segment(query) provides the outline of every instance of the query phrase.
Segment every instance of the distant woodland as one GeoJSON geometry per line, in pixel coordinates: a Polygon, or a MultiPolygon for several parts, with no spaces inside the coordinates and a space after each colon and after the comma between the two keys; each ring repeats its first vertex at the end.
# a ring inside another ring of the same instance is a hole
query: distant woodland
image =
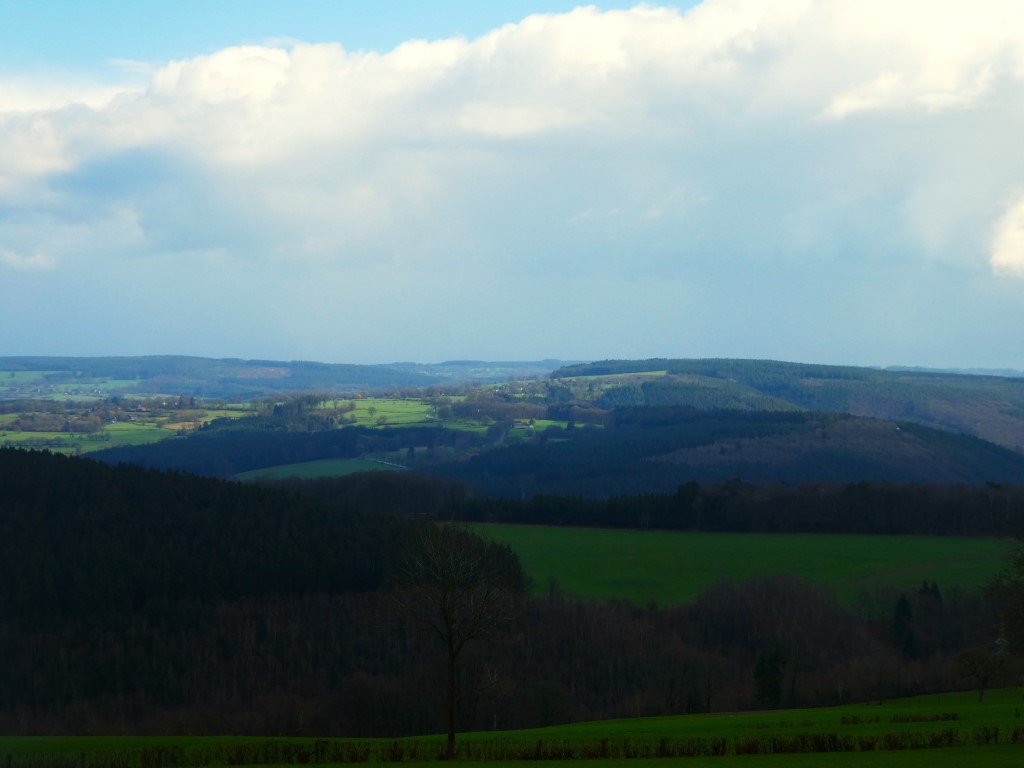
{"type": "MultiPolygon", "coordinates": [[[[541,499],[520,506],[481,497],[437,479],[373,472],[307,488],[256,486],[34,452],[0,449],[0,486],[3,490],[0,547],[0,728],[6,733],[295,733],[370,736],[443,731],[444,647],[435,637],[404,620],[392,597],[408,555],[425,528],[424,513],[438,517],[453,509],[492,515],[538,512],[556,501],[541,499]]],[[[612,717],[834,703],[974,686],[963,653],[991,645],[999,595],[963,594],[931,582],[907,593],[880,592],[856,608],[792,577],[768,576],[747,583],[714,585],[692,605],[663,607],[583,602],[551,588],[535,591],[501,630],[469,646],[459,660],[457,710],[460,727],[483,730],[612,717]]],[[[651,497],[637,524],[661,525],[656,508],[691,509],[699,498],[710,523],[717,497],[730,489],[684,487],[664,498],[651,497]]],[[[992,526],[993,510],[1002,504],[1010,516],[1019,515],[1020,491],[990,487],[961,497],[992,526]]],[[[833,490],[834,499],[895,504],[900,492],[911,498],[915,490],[866,486],[833,490]]],[[[564,501],[564,514],[604,524],[619,502],[564,501]]]]}

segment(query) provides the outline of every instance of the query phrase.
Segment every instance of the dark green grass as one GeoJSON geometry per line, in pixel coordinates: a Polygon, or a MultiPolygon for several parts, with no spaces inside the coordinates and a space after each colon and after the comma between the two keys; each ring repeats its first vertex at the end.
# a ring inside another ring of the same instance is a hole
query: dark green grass
{"type": "Polygon", "coordinates": [[[586,599],[621,599],[639,603],[679,604],[693,601],[701,590],[720,580],[740,581],[759,575],[788,573],[833,588],[847,602],[883,586],[906,590],[918,588],[923,581],[936,582],[943,591],[976,589],[1003,567],[1003,557],[1014,546],[1012,541],[988,538],[917,536],[867,536],[803,534],[745,534],[618,530],[502,525],[483,525],[477,529],[489,538],[513,547],[540,594],[549,588],[553,576],[565,591],[586,599]]]}
{"type": "MultiPolygon", "coordinates": [[[[499,761],[505,765],[517,765],[520,761],[506,761],[503,756],[562,753],[568,755],[604,750],[614,756],[599,761],[602,766],[694,765],[739,766],[907,766],[1020,765],[1024,751],[1020,688],[991,691],[981,704],[974,693],[954,693],[831,708],[614,720],[517,731],[462,734],[459,738],[463,755],[491,755],[492,759],[459,759],[460,765],[499,761]],[[857,740],[858,745],[876,745],[870,751],[805,754],[735,754],[742,748],[791,745],[803,735],[857,740]],[[681,745],[708,745],[718,743],[725,755],[708,759],[699,758],[647,760],[616,757],[618,753],[642,754],[681,745]],[[894,745],[925,742],[940,733],[961,746],[949,748],[903,750],[894,745]],[[976,744],[981,733],[988,731],[992,744],[976,744]]],[[[292,747],[311,747],[314,738],[202,737],[125,737],[0,737],[0,759],[8,755],[13,768],[30,765],[144,765],[143,750],[151,765],[246,764],[238,760],[247,753],[257,754],[264,744],[281,753],[292,747]],[[179,750],[171,761],[155,752],[160,749],[179,750]]],[[[336,749],[361,748],[369,762],[382,761],[389,752],[408,761],[413,754],[430,765],[444,737],[432,736],[401,740],[347,739],[331,743],[336,749]]],[[[595,760],[566,759],[559,762],[594,764],[595,760]]]]}
{"type": "MultiPolygon", "coordinates": [[[[751,755],[698,758],[656,759],[611,759],[598,762],[602,768],[1020,768],[1024,749],[1019,745],[982,746],[912,751],[813,754],[751,755]]],[[[593,760],[558,761],[559,768],[583,768],[595,764],[593,760]]],[[[537,768],[537,761],[508,761],[500,763],[503,768],[537,768]]],[[[459,765],[468,768],[495,764],[481,761],[460,761],[459,765]]],[[[433,761],[420,763],[425,768],[442,768],[451,763],[433,761]]]]}
{"type": "Polygon", "coordinates": [[[364,457],[348,459],[327,459],[283,465],[250,471],[237,475],[235,479],[246,480],[292,478],[300,478],[337,477],[365,471],[399,471],[400,468],[364,457]]]}
{"type": "Polygon", "coordinates": [[[166,439],[175,435],[175,431],[151,424],[140,424],[129,422],[119,422],[106,425],[103,431],[110,436],[110,443],[98,447],[112,447],[122,445],[132,445],[147,444],[166,439]]]}

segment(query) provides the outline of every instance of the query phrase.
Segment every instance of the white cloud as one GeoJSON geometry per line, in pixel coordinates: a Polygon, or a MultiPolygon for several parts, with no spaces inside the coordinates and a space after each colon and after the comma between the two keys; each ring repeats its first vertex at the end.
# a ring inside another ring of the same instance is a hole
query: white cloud
{"type": "Polygon", "coordinates": [[[13,115],[31,113],[51,112],[73,105],[79,105],[97,109],[101,109],[109,105],[112,100],[125,91],[125,86],[96,84],[73,77],[70,81],[40,80],[24,77],[7,79],[0,79],[0,117],[9,117],[13,115]]]}
{"type": "MultiPolygon", "coordinates": [[[[80,265],[75,274],[97,282],[136,258],[166,265],[161,277],[179,294],[195,284],[174,267],[244,273],[251,294],[274,296],[282,273],[316,276],[315,292],[451,281],[455,297],[493,281],[531,294],[545,278],[645,285],[690,286],[687,296],[722,295],[704,285],[746,274],[809,275],[826,292],[844,275],[868,275],[884,261],[904,266],[906,279],[940,264],[958,274],[1020,274],[1021,202],[994,225],[991,214],[1022,181],[1024,122],[1024,5],[1014,0],[984,0],[971,4],[917,0],[708,0],[685,14],[652,5],[605,13],[587,6],[566,14],[532,16],[472,40],[412,40],[387,52],[350,52],[341,45],[285,42],[240,46],[160,65],[120,61],[121,85],[0,80],[0,252],[9,271],[80,265]]],[[[358,303],[350,297],[323,310],[321,321],[344,316],[358,303]]],[[[754,311],[766,286],[752,279],[742,300],[754,311]]],[[[453,299],[448,311],[476,308],[468,299],[453,299]]],[[[302,305],[295,305],[289,323],[302,321],[302,305]]]]}
{"type": "Polygon", "coordinates": [[[12,269],[20,271],[42,271],[51,270],[54,265],[53,260],[49,257],[45,255],[37,253],[29,255],[23,255],[4,248],[0,248],[0,265],[12,269]]]}
{"type": "Polygon", "coordinates": [[[991,249],[990,262],[995,273],[999,275],[1024,278],[1024,194],[1010,206],[996,224],[991,249]]]}

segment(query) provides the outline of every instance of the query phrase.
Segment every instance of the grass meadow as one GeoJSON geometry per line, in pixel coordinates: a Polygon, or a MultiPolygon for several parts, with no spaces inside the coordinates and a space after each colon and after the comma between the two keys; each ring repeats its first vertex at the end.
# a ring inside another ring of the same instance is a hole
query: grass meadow
{"type": "MultiPolygon", "coordinates": [[[[818,709],[644,718],[584,723],[517,731],[460,734],[458,764],[468,766],[498,762],[509,767],[557,760],[560,766],[592,765],[598,760],[602,766],[700,766],[772,768],[828,765],[873,768],[931,766],[1019,766],[1024,758],[1024,731],[1020,711],[1024,703],[1020,688],[991,691],[981,703],[973,693],[956,693],[818,709]]],[[[0,737],[0,756],[9,768],[159,768],[232,765],[334,764],[354,762],[413,762],[433,766],[444,744],[441,735],[403,739],[344,739],[226,737],[0,737]]]]}
{"type": "Polygon", "coordinates": [[[383,416],[388,426],[399,426],[415,424],[437,423],[432,414],[432,407],[421,400],[384,398],[365,398],[352,401],[356,406],[355,410],[349,414],[355,416],[355,424],[365,426],[375,426],[383,416]]]}
{"type": "Polygon", "coordinates": [[[251,480],[293,478],[306,479],[324,477],[337,477],[365,471],[400,471],[399,467],[366,457],[346,459],[327,459],[283,465],[250,471],[236,475],[235,480],[251,480]]]}
{"type": "Polygon", "coordinates": [[[864,536],[844,535],[709,533],[596,529],[488,524],[476,527],[481,534],[513,548],[540,593],[547,591],[554,578],[562,590],[585,599],[620,599],[642,604],[652,600],[663,605],[692,602],[701,590],[721,580],[740,581],[758,575],[787,573],[830,587],[845,601],[852,602],[882,586],[904,590],[917,589],[923,581],[936,582],[943,591],[976,589],[1003,567],[1003,559],[1015,543],[1003,539],[923,536],[864,536]]]}
{"type": "Polygon", "coordinates": [[[26,432],[4,431],[0,425],[0,445],[10,445],[15,447],[42,448],[61,453],[86,453],[116,446],[148,444],[165,439],[175,434],[164,427],[130,422],[119,422],[105,425],[101,431],[94,433],[40,432],[26,432]]]}

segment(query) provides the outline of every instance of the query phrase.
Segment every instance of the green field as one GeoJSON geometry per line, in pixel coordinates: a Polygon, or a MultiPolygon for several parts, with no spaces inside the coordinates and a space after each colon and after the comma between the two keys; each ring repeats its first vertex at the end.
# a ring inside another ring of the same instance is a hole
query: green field
{"type": "Polygon", "coordinates": [[[284,465],[254,470],[237,475],[235,479],[242,480],[256,480],[263,479],[337,477],[365,471],[400,471],[400,468],[380,461],[364,457],[348,459],[328,459],[284,465]]]}
{"type": "Polygon", "coordinates": [[[432,407],[423,401],[411,399],[407,400],[388,398],[366,398],[354,400],[356,407],[349,415],[355,416],[355,424],[367,426],[376,425],[383,416],[386,426],[400,426],[414,424],[437,423],[432,414],[432,407]]]}
{"type": "MultiPolygon", "coordinates": [[[[840,707],[783,711],[643,718],[575,724],[518,731],[460,734],[458,764],[470,766],[498,763],[507,766],[558,760],[560,765],[645,766],[795,766],[1019,766],[1024,758],[1024,727],[1019,713],[1023,703],[1020,688],[991,691],[980,704],[973,693],[954,693],[840,707]]],[[[0,737],[0,750],[10,768],[61,768],[115,766],[130,768],[208,765],[284,764],[400,761],[434,765],[443,737],[433,736],[397,740],[228,737],[0,737]]]]}
{"type": "Polygon", "coordinates": [[[69,373],[64,371],[40,370],[29,370],[7,371],[0,371],[0,387],[15,386],[19,386],[43,380],[46,377],[58,373],[69,373]]]}
{"type": "Polygon", "coordinates": [[[140,382],[135,379],[115,379],[103,377],[78,377],[71,371],[36,370],[20,371],[0,371],[0,392],[18,392],[19,397],[30,396],[45,400],[75,399],[80,400],[92,400],[109,396],[110,393],[136,387],[140,382]],[[23,391],[27,387],[31,388],[29,392],[23,391]]]}
{"type": "Polygon", "coordinates": [[[146,444],[173,437],[175,432],[154,425],[129,422],[106,424],[101,431],[92,433],[44,432],[28,432],[4,431],[0,426],[0,445],[29,448],[42,448],[61,453],[85,453],[122,445],[135,445],[146,444]]]}
{"type": "MultiPolygon", "coordinates": [[[[126,422],[119,422],[112,424],[105,425],[103,432],[110,435],[110,442],[101,447],[111,447],[119,445],[132,445],[147,444],[169,438],[169,430],[153,424],[126,422]]],[[[170,432],[170,437],[175,433],[170,432]]]]}
{"type": "Polygon", "coordinates": [[[477,528],[483,535],[512,547],[534,581],[538,594],[547,590],[553,576],[564,590],[585,599],[622,599],[641,604],[651,600],[664,605],[692,602],[701,590],[721,580],[739,581],[758,575],[787,573],[834,588],[845,601],[854,602],[862,593],[883,586],[915,590],[924,580],[937,582],[941,590],[977,588],[1003,567],[1003,559],[1014,543],[1003,539],[953,537],[705,533],[568,528],[487,524],[477,528]]]}
{"type": "MultiPolygon", "coordinates": [[[[205,423],[217,418],[239,418],[252,413],[252,406],[247,404],[225,406],[207,410],[202,408],[179,410],[135,411],[125,420],[104,424],[98,432],[90,433],[26,431],[16,431],[6,428],[23,414],[18,413],[0,414],[0,446],[9,446],[42,449],[68,454],[86,453],[112,447],[147,444],[174,437],[182,430],[190,431],[196,423],[205,423]],[[195,418],[190,417],[178,420],[198,412],[206,414],[195,418]]],[[[60,399],[89,400],[88,396],[54,395],[45,399],[60,399]]]]}

